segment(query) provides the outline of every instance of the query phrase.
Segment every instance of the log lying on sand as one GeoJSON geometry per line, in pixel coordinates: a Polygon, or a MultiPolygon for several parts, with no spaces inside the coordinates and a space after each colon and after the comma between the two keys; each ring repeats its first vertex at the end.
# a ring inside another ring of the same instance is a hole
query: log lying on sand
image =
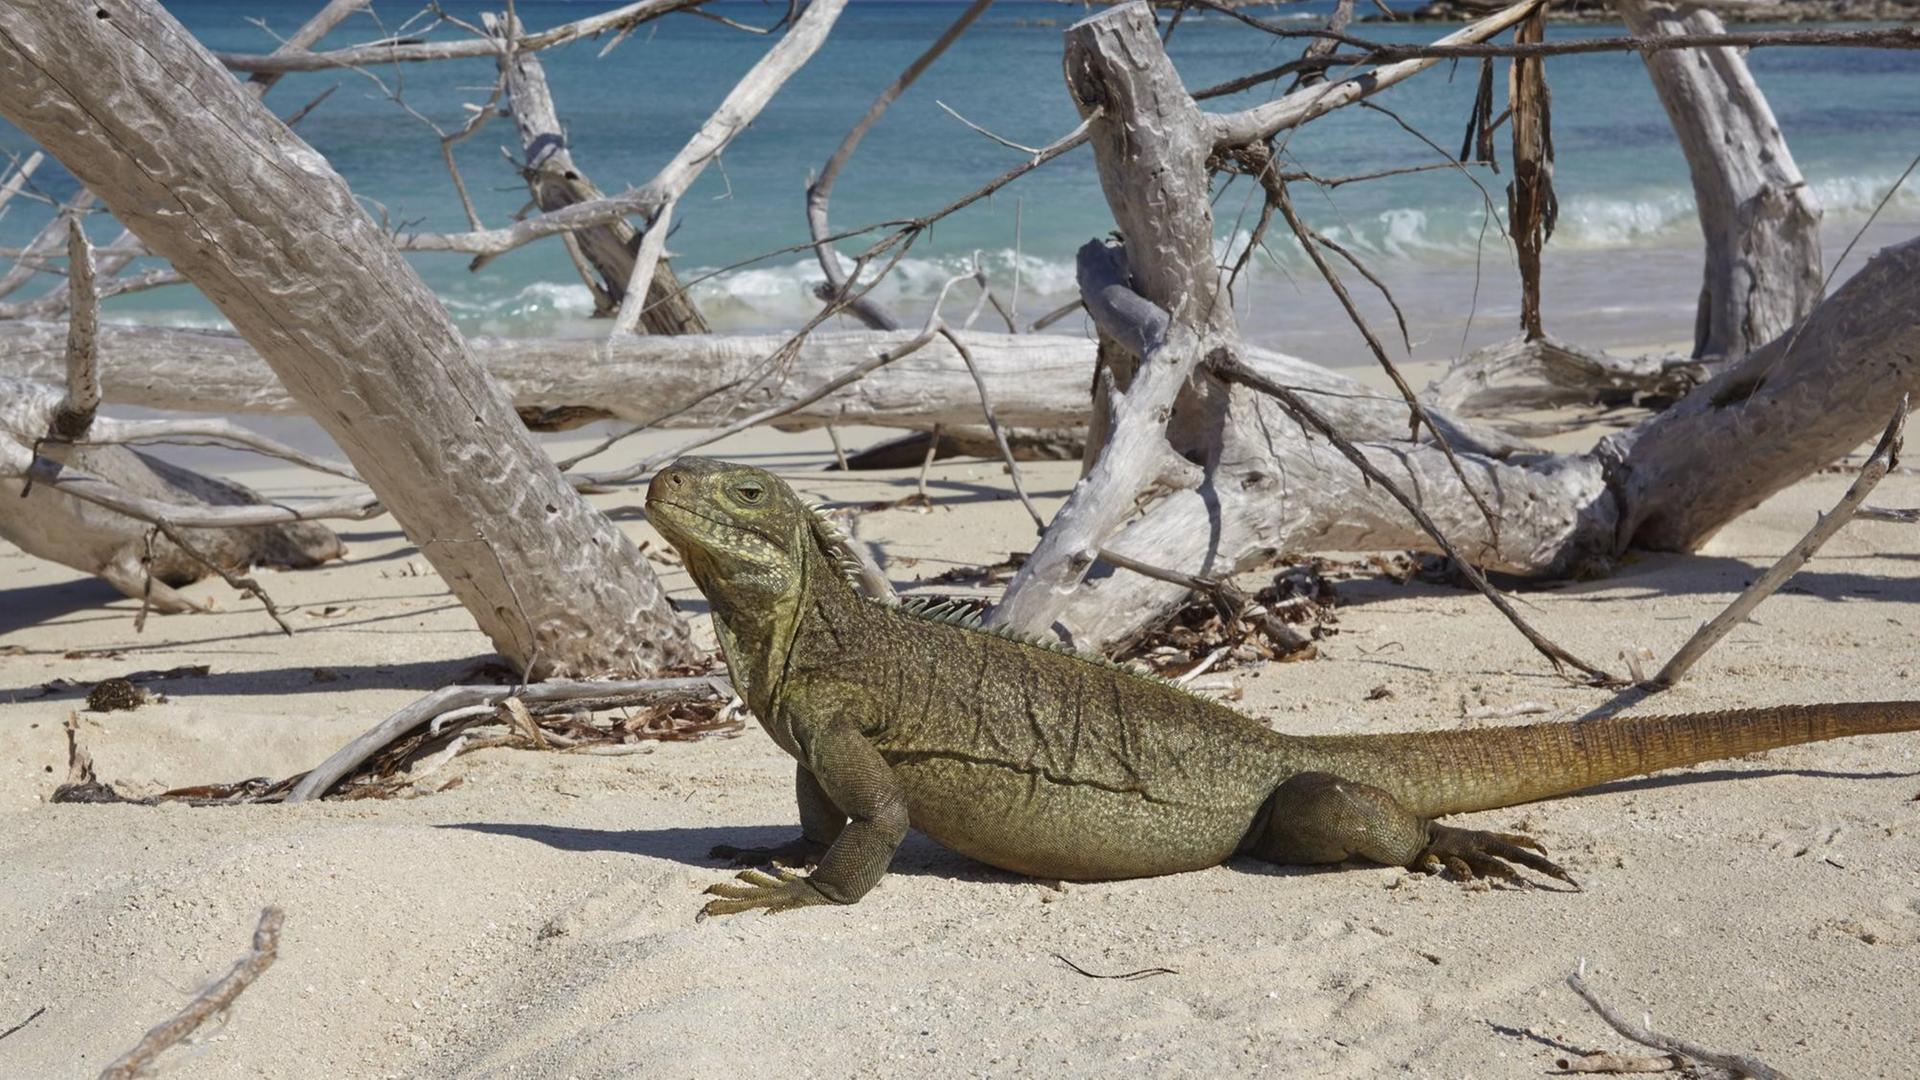
{"type": "MultiPolygon", "coordinates": [[[[100,577],[131,598],[146,597],[155,610],[165,613],[205,610],[174,589],[206,578],[214,570],[142,522],[38,483],[21,498],[25,484],[18,478],[0,478],[0,536],[29,554],[100,577]]],[[[121,446],[43,447],[42,453],[133,494],[170,503],[195,503],[214,506],[261,505],[267,501],[245,486],[185,469],[121,446]]],[[[256,565],[286,568],[307,568],[345,555],[344,543],[328,527],[311,521],[258,527],[180,530],[189,545],[223,568],[236,573],[256,565]]]]}
{"type": "MultiPolygon", "coordinates": [[[[803,398],[845,370],[914,338],[914,331],[812,334],[780,373],[768,378],[767,359],[788,340],[780,335],[630,337],[613,340],[472,338],[471,351],[520,409],[569,409],[668,427],[712,427],[741,412],[803,398]]],[[[108,324],[99,329],[101,377],[106,402],[173,410],[237,413],[294,413],[301,409],[248,344],[236,335],[214,331],[108,324]]],[[[840,391],[779,419],[782,425],[863,424],[922,429],[938,424],[970,426],[981,423],[980,393],[962,358],[945,340],[937,340],[840,391]]],[[[1077,336],[968,333],[966,338],[1001,423],[1018,428],[1067,428],[1087,425],[1096,344],[1077,336]]],[[[1270,350],[1253,349],[1244,359],[1270,377],[1315,395],[1318,406],[1355,438],[1388,439],[1405,436],[1406,404],[1334,371],[1270,350]]],[[[0,375],[54,384],[64,379],[65,324],[0,321],[0,375]]],[[[1492,428],[1435,414],[1457,446],[1501,456],[1527,447],[1492,428]]]]}

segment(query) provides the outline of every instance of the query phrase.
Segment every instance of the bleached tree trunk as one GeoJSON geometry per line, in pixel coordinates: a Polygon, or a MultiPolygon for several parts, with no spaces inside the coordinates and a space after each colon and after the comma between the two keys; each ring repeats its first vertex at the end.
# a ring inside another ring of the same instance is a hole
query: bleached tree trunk
{"type": "MultiPolygon", "coordinates": [[[[536,204],[545,212],[604,197],[601,191],[574,161],[537,53],[522,51],[500,57],[510,109],[520,136],[524,157],[523,172],[536,204]]],[[[578,250],[599,278],[586,282],[605,302],[608,315],[619,307],[634,266],[640,235],[629,221],[623,219],[571,233],[578,250]]],[[[641,314],[641,326],[650,334],[708,333],[710,328],[665,259],[661,260],[648,289],[647,303],[641,314]]],[[[486,16],[488,29],[503,36],[508,30],[505,19],[486,16]]]]}
{"type": "MultiPolygon", "coordinates": [[[[1467,559],[1486,567],[1536,575],[1562,574],[1610,559],[1630,544],[1683,547],[1880,429],[1902,391],[1920,391],[1920,239],[1890,251],[1811,316],[1797,345],[1791,335],[1720,379],[1694,390],[1680,404],[1604,455],[1495,458],[1463,452],[1458,475],[1435,448],[1379,438],[1356,447],[1381,472],[1413,495],[1467,559]],[[1462,484],[1486,498],[1500,527],[1495,536],[1462,484]]],[[[1121,640],[1183,599],[1185,587],[1100,565],[1099,549],[1189,574],[1225,574],[1285,550],[1437,547],[1399,507],[1340,455],[1262,398],[1196,380],[1181,399],[1219,401],[1216,426],[1198,446],[1171,434],[1172,445],[1207,468],[1197,486],[1166,492],[1111,536],[1062,513],[992,616],[1011,628],[1060,634],[1094,648],[1121,640]],[[1049,545],[1057,531],[1072,542],[1049,545]]],[[[1082,257],[1080,291],[1107,347],[1133,355],[1147,369],[1184,362],[1193,350],[1241,350],[1230,325],[1203,302],[1213,291],[1212,263],[1195,256],[1211,239],[1204,155],[1193,151],[1194,127],[1213,134],[1213,153],[1272,133],[1273,119],[1305,116],[1319,103],[1364,95],[1380,84],[1366,73],[1225,118],[1199,113],[1183,90],[1143,4],[1097,13],[1068,31],[1067,77],[1076,102],[1089,121],[1095,158],[1125,244],[1125,260],[1082,257]]],[[[1109,509],[1142,498],[1165,449],[1146,422],[1127,428],[1128,417],[1158,416],[1164,426],[1178,410],[1158,407],[1145,370],[1110,411],[1115,418],[1095,468],[1067,504],[1109,509]],[[1104,469],[1118,453],[1132,469],[1104,469]]],[[[1495,18],[1522,16],[1531,8],[1518,4],[1495,18]]]]}
{"type": "Polygon", "coordinates": [[[98,0],[86,4],[0,5],[0,112],[58,158],[149,247],[195,281],[335,440],[506,658],[536,675],[645,671],[691,655],[687,635],[644,562],[615,527],[572,492],[474,360],[444,310],[324,160],[255,101],[154,0],[98,0]]]}
{"type": "Polygon", "coordinates": [[[1608,437],[1597,454],[1609,467],[1611,484],[1623,508],[1621,544],[1660,550],[1694,550],[1723,526],[1776,492],[1877,436],[1902,392],[1920,396],[1920,238],[1881,250],[1798,327],[1740,359],[1672,407],[1629,431],[1608,437]]]}
{"type": "MultiPolygon", "coordinates": [[[[1655,50],[1642,56],[1688,161],[1705,244],[1706,266],[1696,325],[1695,357],[1736,358],[1772,340],[1813,309],[1821,298],[1820,211],[1741,52],[1731,48],[1655,50]]],[[[1721,19],[1707,9],[1642,0],[1618,0],[1617,8],[1634,35],[1709,34],[1725,32],[1721,19]]]]}
{"type": "MultiPolygon", "coordinates": [[[[815,333],[799,348],[780,379],[753,384],[768,357],[787,340],[781,335],[627,337],[615,340],[472,338],[468,346],[493,379],[523,411],[573,409],[666,427],[711,427],[742,413],[805,399],[848,369],[912,340],[914,331],[815,333]]],[[[305,411],[248,343],[236,335],[215,331],[103,324],[98,339],[105,401],[158,409],[283,414],[305,411]]],[[[978,390],[962,357],[942,338],[779,420],[804,427],[840,423],[921,429],[978,424],[982,419],[978,390]]],[[[1078,427],[1087,423],[1095,344],[1077,336],[968,333],[966,338],[1001,423],[1022,428],[1078,427]]],[[[1405,429],[1404,407],[1346,376],[1284,354],[1255,349],[1243,357],[1251,366],[1303,391],[1355,438],[1386,438],[1405,429]]],[[[0,376],[54,384],[64,379],[65,326],[47,322],[0,322],[0,376]]],[[[1526,445],[1484,425],[1455,421],[1442,410],[1434,416],[1454,441],[1498,455],[1526,449],[1526,445]]]]}

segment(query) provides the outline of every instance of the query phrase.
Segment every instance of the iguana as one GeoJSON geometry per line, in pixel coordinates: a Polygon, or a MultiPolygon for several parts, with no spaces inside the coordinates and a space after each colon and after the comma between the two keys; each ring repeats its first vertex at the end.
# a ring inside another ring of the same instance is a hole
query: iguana
{"type": "Polygon", "coordinates": [[[1284,864],[1331,864],[1351,859],[1516,879],[1518,866],[1574,883],[1531,837],[1440,825],[1435,818],[1555,797],[1607,781],[1777,747],[1853,735],[1920,729],[1920,702],[1825,704],[1463,730],[1335,736],[1281,734],[1215,702],[1102,660],[988,631],[950,608],[873,601],[855,592],[841,563],[833,528],[779,479],[761,469],[685,456],[655,476],[646,497],[647,517],[679,553],[710,608],[736,688],[775,742],[795,758],[801,837],[772,849],[715,848],[714,857],[774,866],[711,887],[703,916],[858,901],[881,879],[910,826],[968,857],[1011,871],[1052,879],[1093,880],[1159,875],[1204,868],[1238,855],[1284,864]]]}

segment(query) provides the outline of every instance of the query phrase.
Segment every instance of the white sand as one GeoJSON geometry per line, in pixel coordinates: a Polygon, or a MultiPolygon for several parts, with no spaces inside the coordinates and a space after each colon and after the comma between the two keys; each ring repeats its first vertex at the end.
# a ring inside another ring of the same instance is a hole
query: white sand
{"type": "MultiPolygon", "coordinates": [[[[0,545],[0,651],[0,742],[0,1032],[45,1006],[33,1023],[0,1041],[0,1077],[90,1076],[239,956],[263,904],[288,911],[280,960],[198,1046],[166,1057],[168,1075],[195,1077],[929,1075],[1009,1074],[1539,1077],[1569,1045],[1627,1050],[1560,982],[1585,957],[1592,986],[1630,1014],[1709,1045],[1755,1052],[1802,1077],[1920,1075],[1920,736],[1888,736],[1792,749],[1471,819],[1469,824],[1532,831],[1583,881],[1587,891],[1486,890],[1389,869],[1287,870],[1242,863],[1177,877],[1056,888],[986,868],[911,836],[882,885],[858,906],[693,922],[701,888],[727,875],[704,855],[711,844],[774,842],[795,830],[790,761],[759,731],[615,760],[494,750],[455,760],[456,790],[407,801],[207,809],[48,805],[66,767],[62,724],[79,695],[36,696],[39,683],[204,663],[212,675],[162,684],[170,700],[129,713],[83,714],[83,735],[103,778],[129,792],[298,771],[490,650],[426,565],[386,518],[345,526],[349,560],[317,571],[262,575],[300,632],[283,639],[255,606],[213,583],[189,591],[220,598],[221,614],[152,618],[143,634],[108,587],[0,545]],[[1104,974],[1167,966],[1176,973],[1132,981],[1088,980],[1054,956],[1104,974]]],[[[1288,730],[1369,732],[1460,725],[1464,705],[1538,700],[1570,719],[1611,700],[1558,679],[1479,597],[1427,584],[1343,583],[1339,627],[1318,661],[1239,672],[1248,713],[1288,730]]],[[[1658,705],[1663,710],[1914,696],[1920,529],[1856,523],[1658,705]]],[[[1692,557],[1640,556],[1607,580],[1525,594],[1525,609],[1550,636],[1611,666],[1629,645],[1666,655],[1835,500],[1848,478],[1821,475],[1769,502],[1692,557]]],[[[935,468],[935,510],[868,513],[856,532],[885,549],[896,581],[1030,547],[1031,533],[996,464],[965,462],[935,468]]],[[[913,477],[823,474],[825,439],[756,432],[719,450],[778,468],[830,503],[906,494],[913,477]]],[[[1063,496],[1074,468],[1031,469],[1049,508],[1063,496]]],[[[305,479],[275,469],[242,478],[276,493],[305,489],[305,479]]],[[[1875,501],[1914,505],[1920,482],[1896,475],[1875,501]]]]}

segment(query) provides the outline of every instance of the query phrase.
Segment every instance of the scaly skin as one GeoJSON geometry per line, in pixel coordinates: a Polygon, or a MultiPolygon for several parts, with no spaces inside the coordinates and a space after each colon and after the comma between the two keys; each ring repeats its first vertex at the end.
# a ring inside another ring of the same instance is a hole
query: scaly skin
{"type": "Polygon", "coordinates": [[[660,473],[647,491],[648,518],[677,549],[710,605],[736,687],[774,740],[795,757],[801,838],[774,849],[715,849],[716,858],[814,865],[811,875],[751,870],[711,889],[705,915],[857,901],[879,881],[910,826],[989,865],[1046,878],[1093,880],[1166,874],[1212,866],[1238,854],[1290,865],[1352,860],[1514,878],[1516,865],[1571,882],[1530,837],[1440,826],[1435,817],[1559,796],[1610,780],[1792,744],[1863,734],[1920,729],[1920,704],[1905,702],[1818,705],[1456,731],[1325,737],[1285,736],[1209,700],[1100,661],[938,620],[860,597],[836,564],[827,527],[783,482],[759,469],[689,456],[660,473]]]}

